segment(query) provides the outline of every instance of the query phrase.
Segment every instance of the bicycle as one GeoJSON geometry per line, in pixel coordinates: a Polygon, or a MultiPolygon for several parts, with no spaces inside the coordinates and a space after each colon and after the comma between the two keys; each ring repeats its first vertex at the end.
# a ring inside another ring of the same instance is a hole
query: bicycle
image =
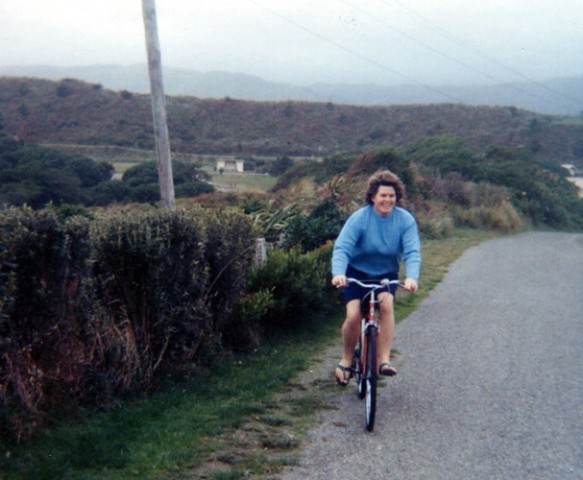
{"type": "Polygon", "coordinates": [[[362,287],[371,289],[362,300],[361,309],[363,316],[361,320],[361,334],[354,352],[352,370],[357,383],[359,399],[365,399],[365,422],[367,431],[373,431],[376,413],[376,399],[378,374],[377,357],[377,342],[379,327],[377,318],[379,302],[376,298],[376,290],[395,284],[401,287],[405,286],[398,280],[381,279],[378,283],[365,283],[353,278],[347,278],[348,282],[356,283],[362,287]],[[368,305],[363,301],[368,297],[368,305]]]}

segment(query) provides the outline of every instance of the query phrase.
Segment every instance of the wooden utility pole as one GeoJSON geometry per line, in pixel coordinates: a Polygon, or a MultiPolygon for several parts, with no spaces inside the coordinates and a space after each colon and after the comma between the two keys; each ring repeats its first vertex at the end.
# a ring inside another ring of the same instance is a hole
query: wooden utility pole
{"type": "Polygon", "coordinates": [[[151,93],[152,110],[159,178],[161,198],[166,208],[174,210],[175,206],[175,196],[172,169],[169,136],[167,122],[163,84],[161,57],[157,26],[155,0],[142,0],[143,17],[144,21],[151,93]]]}

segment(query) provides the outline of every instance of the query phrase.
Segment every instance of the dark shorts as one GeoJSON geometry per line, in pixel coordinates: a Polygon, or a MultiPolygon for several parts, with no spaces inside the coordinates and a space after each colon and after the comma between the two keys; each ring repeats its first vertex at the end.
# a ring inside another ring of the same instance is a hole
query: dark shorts
{"type": "MultiPolygon", "coordinates": [[[[345,275],[350,278],[355,278],[365,283],[371,282],[375,283],[380,280],[386,278],[390,280],[394,280],[398,279],[398,273],[388,272],[382,275],[372,277],[364,273],[349,266],[345,275]]],[[[344,302],[347,303],[352,300],[358,299],[361,300],[365,297],[370,290],[354,283],[349,283],[347,287],[344,290],[344,302]]],[[[395,297],[398,286],[399,285],[393,284],[376,290],[377,294],[384,291],[391,293],[395,297]]]]}

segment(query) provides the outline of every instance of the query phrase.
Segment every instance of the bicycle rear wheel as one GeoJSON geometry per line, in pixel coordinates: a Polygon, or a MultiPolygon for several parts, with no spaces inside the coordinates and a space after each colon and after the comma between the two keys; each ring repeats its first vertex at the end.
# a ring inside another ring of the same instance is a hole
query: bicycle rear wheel
{"type": "Polygon", "coordinates": [[[366,369],[363,376],[365,383],[365,399],[366,429],[373,432],[376,413],[376,405],[377,383],[378,376],[377,367],[377,340],[378,332],[376,327],[369,327],[365,336],[366,350],[366,369]]]}

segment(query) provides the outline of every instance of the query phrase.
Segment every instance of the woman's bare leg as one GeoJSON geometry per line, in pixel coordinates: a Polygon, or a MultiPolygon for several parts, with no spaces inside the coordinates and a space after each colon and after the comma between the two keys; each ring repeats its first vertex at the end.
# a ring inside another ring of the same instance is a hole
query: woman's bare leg
{"type": "MultiPolygon", "coordinates": [[[[346,317],[342,327],[343,347],[342,359],[339,364],[347,368],[351,367],[352,363],[353,353],[360,334],[361,321],[360,302],[359,300],[352,300],[346,304],[346,317]]],[[[338,379],[342,379],[347,383],[348,376],[345,372],[338,368],[336,368],[335,374],[338,379]]]]}
{"type": "Polygon", "coordinates": [[[378,360],[378,366],[390,362],[390,355],[395,329],[394,304],[394,296],[388,293],[384,292],[379,295],[379,300],[383,300],[379,305],[380,312],[379,319],[379,337],[378,360]]]}

